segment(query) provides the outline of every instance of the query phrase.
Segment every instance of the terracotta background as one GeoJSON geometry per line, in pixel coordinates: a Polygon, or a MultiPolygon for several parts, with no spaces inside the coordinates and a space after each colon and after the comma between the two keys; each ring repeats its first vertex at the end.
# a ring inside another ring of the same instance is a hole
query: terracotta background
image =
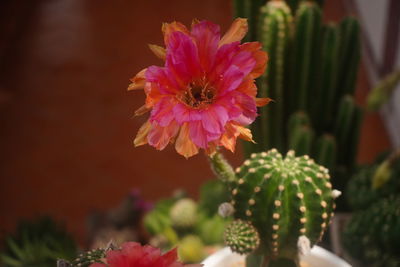
{"type": "MultiPolygon", "coordinates": [[[[147,47],[147,43],[162,44],[161,23],[176,20],[190,25],[192,18],[207,19],[221,25],[222,30],[226,30],[231,21],[231,0],[205,0],[199,1],[177,0],[162,1],[108,0],[71,0],[15,1],[10,0],[1,2],[0,91],[0,233],[12,230],[17,220],[22,217],[29,217],[39,214],[50,214],[66,222],[69,230],[81,241],[85,238],[85,218],[92,209],[105,210],[116,205],[133,187],[140,188],[145,199],[153,200],[170,195],[177,187],[183,188],[196,197],[199,184],[212,177],[204,154],[186,161],[169,148],[161,153],[150,147],[133,148],[132,141],[140,125],[145,121],[146,117],[132,117],[133,111],[141,105],[144,99],[143,92],[127,92],[128,79],[145,66],[162,63],[154,57],[147,47]]],[[[360,149],[359,162],[369,162],[376,153],[388,147],[389,143],[378,114],[369,114],[366,119],[360,149]]],[[[346,14],[340,1],[327,0],[326,11],[326,20],[337,20],[346,14]]],[[[365,71],[361,68],[359,77],[358,100],[362,103],[369,88],[365,71]]],[[[241,162],[240,147],[238,153],[229,157],[236,166],[241,162]]]]}

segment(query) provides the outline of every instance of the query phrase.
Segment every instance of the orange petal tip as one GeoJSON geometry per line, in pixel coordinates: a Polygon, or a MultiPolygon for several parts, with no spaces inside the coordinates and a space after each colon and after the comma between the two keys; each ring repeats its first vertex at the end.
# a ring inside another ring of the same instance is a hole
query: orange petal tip
{"type": "Polygon", "coordinates": [[[156,45],[152,44],[148,44],[149,47],[152,52],[159,58],[163,60],[167,59],[166,58],[166,49],[163,47],[156,45]]]}
{"type": "Polygon", "coordinates": [[[240,41],[242,40],[248,31],[248,23],[246,18],[236,18],[228,30],[225,34],[221,39],[219,43],[219,46],[230,43],[240,41]]]}
{"type": "Polygon", "coordinates": [[[270,98],[256,98],[255,101],[256,101],[256,105],[257,107],[261,107],[266,105],[268,104],[272,101],[274,101],[270,98]]]}

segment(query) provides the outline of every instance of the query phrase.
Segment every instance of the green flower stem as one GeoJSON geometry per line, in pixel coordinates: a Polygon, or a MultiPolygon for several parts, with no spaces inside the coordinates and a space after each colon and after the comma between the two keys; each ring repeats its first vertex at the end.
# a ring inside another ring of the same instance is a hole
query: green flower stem
{"type": "Polygon", "coordinates": [[[229,184],[235,181],[236,181],[236,176],[232,166],[229,163],[222,154],[218,151],[212,155],[209,156],[209,160],[211,167],[211,168],[217,177],[222,181],[229,184]]]}

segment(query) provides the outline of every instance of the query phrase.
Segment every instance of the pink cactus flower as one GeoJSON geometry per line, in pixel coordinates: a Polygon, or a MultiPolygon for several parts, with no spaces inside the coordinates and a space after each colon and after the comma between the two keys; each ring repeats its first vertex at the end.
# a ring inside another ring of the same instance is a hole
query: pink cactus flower
{"type": "Polygon", "coordinates": [[[135,146],[148,144],[159,150],[163,149],[170,143],[175,142],[175,147],[177,152],[187,158],[197,154],[201,148],[208,154],[213,154],[218,146],[223,146],[234,153],[237,138],[252,141],[252,133],[245,127],[253,122],[257,115],[257,106],[264,106],[271,100],[267,98],[256,98],[257,90],[254,79],[264,73],[268,55],[262,50],[259,42],[240,43],[248,30],[247,20],[238,17],[227,31],[221,39],[219,26],[208,21],[194,21],[190,31],[185,26],[178,22],[163,24],[162,28],[166,48],[150,44],[150,49],[160,58],[166,61],[164,67],[151,66],[141,71],[133,78],[128,90],[144,89],[146,96],[146,103],[134,113],[138,115],[151,111],[149,120],[140,128],[134,142],[135,146]]]}
{"type": "Polygon", "coordinates": [[[176,248],[162,255],[160,249],[149,246],[142,246],[138,243],[134,242],[127,242],[122,245],[121,250],[114,250],[108,251],[105,259],[105,263],[94,263],[89,266],[92,267],[200,267],[203,265],[199,264],[185,265],[177,261],[177,253],[176,248]]]}

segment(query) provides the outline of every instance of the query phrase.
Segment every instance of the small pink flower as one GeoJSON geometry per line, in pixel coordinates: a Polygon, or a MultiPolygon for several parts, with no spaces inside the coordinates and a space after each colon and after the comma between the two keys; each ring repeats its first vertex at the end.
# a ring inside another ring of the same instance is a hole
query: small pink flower
{"type": "Polygon", "coordinates": [[[136,146],[142,145],[147,143],[159,150],[164,149],[168,143],[175,142],[175,147],[178,153],[186,157],[192,156],[198,153],[199,148],[204,149],[209,154],[214,153],[217,146],[223,146],[234,152],[237,137],[247,140],[252,141],[251,131],[245,127],[253,122],[257,115],[257,106],[263,106],[269,102],[269,98],[256,98],[257,90],[254,79],[264,73],[268,54],[261,50],[261,45],[257,42],[239,44],[247,31],[247,20],[239,18],[235,20],[226,34],[221,39],[219,26],[207,21],[194,21],[190,31],[183,25],[177,22],[163,25],[164,40],[166,48],[150,44],[150,49],[160,58],[165,60],[165,67],[151,66],[141,71],[133,78],[128,90],[144,89],[147,97],[145,105],[137,110],[134,114],[139,115],[151,110],[150,118],[139,130],[134,142],[136,146]]]}
{"type": "Polygon", "coordinates": [[[121,250],[114,250],[108,251],[105,259],[106,263],[95,263],[90,265],[90,267],[186,267],[200,267],[203,266],[199,264],[189,265],[185,265],[177,261],[177,253],[176,248],[162,255],[160,249],[155,248],[147,245],[142,247],[139,243],[132,242],[128,242],[123,244],[121,250]]]}

